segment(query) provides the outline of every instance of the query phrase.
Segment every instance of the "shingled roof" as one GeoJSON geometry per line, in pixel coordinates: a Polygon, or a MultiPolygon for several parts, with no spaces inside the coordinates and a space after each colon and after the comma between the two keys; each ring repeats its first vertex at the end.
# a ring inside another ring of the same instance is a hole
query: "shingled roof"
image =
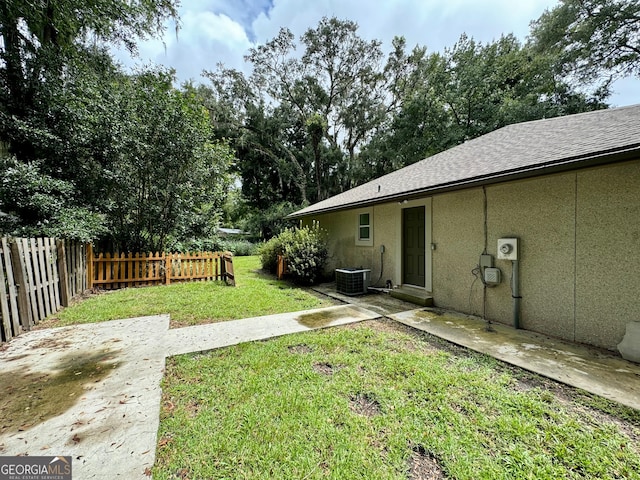
{"type": "Polygon", "coordinates": [[[441,192],[561,171],[635,158],[640,158],[640,105],[630,106],[520,123],[507,126],[457,146],[293,213],[290,217],[297,218],[313,214],[340,210],[417,197],[441,192]]]}

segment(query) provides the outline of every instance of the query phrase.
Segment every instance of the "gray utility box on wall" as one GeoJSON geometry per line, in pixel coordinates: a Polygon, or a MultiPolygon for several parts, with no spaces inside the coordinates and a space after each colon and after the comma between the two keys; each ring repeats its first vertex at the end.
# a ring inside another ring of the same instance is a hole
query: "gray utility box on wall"
{"type": "Polygon", "coordinates": [[[336,286],[337,292],[346,295],[358,295],[367,293],[370,284],[371,270],[369,269],[344,268],[335,270],[336,278],[336,286]]]}

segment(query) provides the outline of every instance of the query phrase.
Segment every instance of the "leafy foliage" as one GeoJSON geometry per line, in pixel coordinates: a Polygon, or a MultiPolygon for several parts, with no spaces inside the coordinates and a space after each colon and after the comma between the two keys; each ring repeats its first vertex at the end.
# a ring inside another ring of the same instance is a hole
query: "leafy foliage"
{"type": "Polygon", "coordinates": [[[287,260],[287,267],[296,282],[304,284],[314,284],[322,274],[322,271],[328,255],[326,234],[317,223],[313,225],[295,229],[291,233],[291,238],[283,243],[284,254],[287,260]]]}
{"type": "Polygon", "coordinates": [[[600,88],[606,89],[612,79],[627,76],[640,76],[640,0],[561,0],[558,5],[550,10],[546,10],[541,17],[532,23],[531,39],[538,52],[554,52],[556,56],[556,67],[562,75],[575,75],[583,83],[601,83],[600,88]]]}
{"type": "Polygon", "coordinates": [[[298,228],[288,228],[278,235],[262,245],[259,250],[263,268],[275,273],[277,262],[277,256],[282,255],[286,258],[287,268],[294,281],[301,284],[313,284],[320,278],[328,256],[326,233],[320,228],[319,224],[315,223],[311,226],[306,226],[298,228]]]}
{"type": "Polygon", "coordinates": [[[290,241],[291,234],[292,230],[287,229],[277,236],[273,237],[259,246],[258,253],[260,257],[262,268],[272,273],[275,273],[277,268],[278,256],[284,254],[284,243],[290,241]]]}
{"type": "Polygon", "coordinates": [[[208,114],[192,94],[175,90],[172,86],[173,76],[164,72],[147,72],[126,79],[113,106],[122,122],[117,126],[121,132],[119,140],[120,146],[109,171],[108,209],[112,242],[123,250],[136,251],[140,249],[162,250],[174,239],[213,237],[217,226],[217,213],[221,209],[228,184],[228,167],[233,157],[224,143],[211,143],[211,124],[208,114]]]}
{"type": "Polygon", "coordinates": [[[173,87],[174,74],[161,69],[142,71],[132,75],[124,74],[105,49],[86,44],[86,37],[133,46],[137,38],[160,33],[165,18],[176,16],[175,1],[115,1],[93,0],[86,2],[64,0],[59,2],[40,2],[28,7],[21,2],[8,1],[0,9],[0,143],[11,159],[2,163],[3,183],[0,187],[0,208],[3,212],[2,233],[61,236],[101,241],[102,247],[123,250],[162,250],[173,243],[214,236],[229,181],[228,171],[233,156],[226,144],[213,138],[211,118],[191,89],[178,90],[173,87]]]}
{"type": "Polygon", "coordinates": [[[420,61],[413,74],[415,78],[404,87],[398,110],[387,128],[382,128],[364,150],[360,158],[363,180],[368,177],[367,173],[381,175],[502,127],[513,123],[581,112],[606,107],[599,97],[590,98],[580,93],[553,74],[553,57],[534,53],[530,47],[524,46],[512,35],[503,36],[498,40],[484,45],[463,34],[457,43],[442,54],[436,53],[423,57],[417,57],[420,52],[413,53],[420,61]]]}
{"type": "Polygon", "coordinates": [[[3,160],[0,168],[4,173],[0,185],[0,202],[6,211],[1,228],[5,231],[17,236],[35,236],[40,235],[89,241],[104,232],[104,216],[75,204],[73,197],[75,189],[71,182],[53,178],[42,171],[42,162],[21,163],[11,158],[3,160]]]}
{"type": "Polygon", "coordinates": [[[253,73],[248,79],[238,71],[221,68],[208,74],[215,93],[208,95],[212,109],[225,121],[221,136],[232,135],[239,160],[237,167],[243,181],[243,193],[255,203],[261,205],[275,194],[279,201],[291,201],[298,205],[321,200],[353,185],[350,166],[355,164],[357,152],[384,118],[386,97],[380,64],[382,53],[379,40],[367,41],[358,36],[356,22],[324,17],[316,27],[309,29],[299,38],[304,50],[301,56],[296,54],[297,46],[293,34],[286,28],[281,29],[277,36],[263,45],[251,49],[245,58],[252,66],[253,73]]]}
{"type": "Polygon", "coordinates": [[[256,244],[246,239],[225,239],[220,242],[220,250],[226,251],[230,251],[235,256],[252,256],[256,254],[258,249],[256,244]]]}
{"type": "Polygon", "coordinates": [[[483,45],[464,35],[451,49],[429,55],[422,45],[409,50],[403,37],[395,38],[386,60],[380,41],[361,38],[356,22],[325,17],[298,39],[285,27],[271,40],[250,50],[245,58],[253,68],[250,76],[222,67],[207,74],[212,86],[190,85],[175,90],[173,72],[157,69],[125,75],[100,42],[119,43],[133,50],[136,39],[158,34],[167,18],[176,17],[176,0],[106,0],[43,2],[7,1],[0,6],[0,156],[9,158],[0,166],[4,181],[0,189],[0,227],[3,233],[59,234],[76,238],[100,238],[104,246],[127,250],[157,250],[195,243],[215,243],[215,229],[221,220],[268,240],[290,226],[286,214],[507,124],[606,107],[607,83],[590,96],[578,90],[586,76],[570,77],[564,63],[579,71],[638,73],[638,0],[565,0],[534,23],[531,43],[522,46],[512,34],[483,45]],[[228,187],[238,180],[238,191],[225,203],[228,187]]]}
{"type": "MultiPolygon", "coordinates": [[[[441,53],[428,53],[425,47],[417,46],[409,50],[403,37],[395,37],[389,55],[384,60],[380,41],[362,39],[354,22],[324,17],[315,27],[309,29],[298,39],[285,27],[271,40],[250,50],[245,59],[251,65],[253,74],[247,77],[237,70],[221,68],[207,74],[212,87],[199,87],[198,92],[216,120],[216,137],[228,139],[238,159],[234,167],[242,183],[242,193],[247,205],[256,206],[256,216],[278,204],[290,203],[296,206],[318,201],[384,174],[511,123],[605,108],[606,89],[589,95],[555,69],[558,58],[558,50],[540,50],[529,44],[523,45],[512,35],[508,34],[495,41],[483,44],[463,34],[455,45],[441,53]]],[[[271,222],[264,216],[258,229],[266,239],[274,233],[262,228],[271,222]]]]}

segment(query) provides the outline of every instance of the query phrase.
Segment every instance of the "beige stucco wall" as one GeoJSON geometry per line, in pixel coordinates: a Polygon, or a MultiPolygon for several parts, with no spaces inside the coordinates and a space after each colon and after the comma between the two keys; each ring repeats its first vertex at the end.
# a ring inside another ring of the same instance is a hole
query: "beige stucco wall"
{"type": "MultiPolygon", "coordinates": [[[[518,237],[520,242],[520,261],[521,327],[572,341],[613,349],[622,340],[627,322],[640,319],[640,160],[488,186],[486,190],[486,206],[487,252],[497,257],[497,239],[504,237],[518,237]]],[[[427,252],[428,259],[427,274],[432,283],[430,287],[436,305],[474,314],[482,314],[482,284],[471,273],[485,247],[484,189],[479,187],[439,195],[406,204],[392,203],[371,207],[374,224],[374,241],[371,247],[355,247],[357,213],[364,210],[353,210],[314,217],[329,231],[331,258],[330,269],[342,266],[361,266],[372,269],[372,279],[376,282],[380,273],[379,245],[386,245],[383,281],[390,277],[396,285],[401,282],[401,208],[424,203],[427,213],[427,249],[431,243],[436,249],[427,252]]],[[[499,286],[487,289],[486,315],[492,320],[508,324],[513,323],[513,301],[510,288],[511,262],[495,259],[495,266],[501,269],[503,278],[499,286]]]]}
{"type": "MultiPolygon", "coordinates": [[[[488,251],[497,258],[497,242],[499,238],[518,237],[520,257],[519,264],[520,277],[521,313],[520,326],[526,329],[546,333],[550,335],[573,340],[574,336],[574,310],[573,306],[575,261],[574,251],[575,237],[575,174],[571,173],[503,184],[487,187],[488,251]]],[[[503,272],[503,284],[487,291],[487,316],[507,324],[513,324],[513,302],[510,283],[513,262],[506,260],[496,260],[496,265],[503,272]]]]}
{"type": "MultiPolygon", "coordinates": [[[[418,206],[425,206],[426,216],[426,238],[431,239],[431,198],[420,199],[420,200],[402,203],[394,202],[370,207],[314,216],[306,218],[305,222],[317,221],[327,231],[330,255],[325,271],[329,273],[337,268],[360,267],[371,269],[372,283],[380,282],[379,286],[384,286],[386,281],[390,280],[395,285],[401,284],[401,221],[402,209],[418,206]],[[359,213],[371,213],[373,241],[371,246],[356,246],[356,229],[359,213]],[[385,248],[385,252],[381,257],[380,250],[382,244],[385,248]]],[[[431,289],[430,276],[427,280],[427,288],[431,289]]],[[[429,256],[427,267],[429,271],[431,259],[429,256]]]]}
{"type": "Polygon", "coordinates": [[[611,167],[605,167],[582,171],[577,174],[578,191],[576,232],[576,341],[599,345],[602,338],[607,339],[603,346],[611,348],[622,339],[627,322],[640,320],[640,161],[611,167]]]}
{"type": "Polygon", "coordinates": [[[482,292],[480,280],[475,282],[471,271],[477,264],[484,247],[483,220],[483,189],[471,189],[457,192],[438,195],[433,198],[433,234],[432,241],[436,248],[432,251],[433,263],[433,294],[436,305],[469,313],[480,314],[482,310],[481,300],[482,292]]]}

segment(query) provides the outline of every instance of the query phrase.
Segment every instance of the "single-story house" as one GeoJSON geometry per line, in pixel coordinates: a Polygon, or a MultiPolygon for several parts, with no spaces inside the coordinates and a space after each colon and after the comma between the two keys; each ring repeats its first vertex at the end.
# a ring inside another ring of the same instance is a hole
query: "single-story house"
{"type": "Polygon", "coordinates": [[[509,125],[291,214],[305,223],[316,221],[328,232],[330,256],[328,271],[341,267],[371,269],[372,283],[390,281],[394,286],[409,287],[431,296],[435,306],[478,315],[504,324],[518,323],[520,328],[612,350],[623,339],[627,323],[640,320],[640,105],[637,105],[509,125]],[[500,246],[517,242],[516,249],[499,251],[500,246]]]}

